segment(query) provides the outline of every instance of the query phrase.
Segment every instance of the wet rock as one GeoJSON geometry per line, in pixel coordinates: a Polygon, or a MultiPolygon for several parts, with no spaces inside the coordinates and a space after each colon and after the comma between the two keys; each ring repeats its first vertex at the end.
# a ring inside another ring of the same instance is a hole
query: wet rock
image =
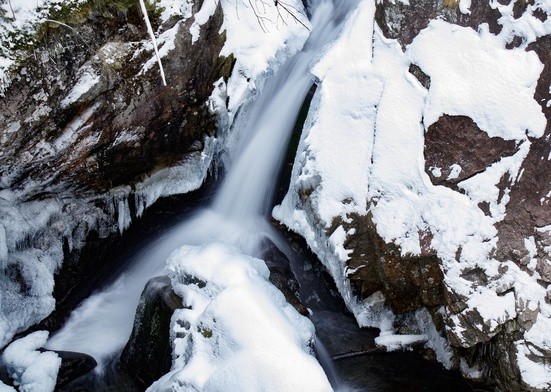
{"type": "Polygon", "coordinates": [[[352,317],[339,313],[327,311],[316,311],[309,317],[316,327],[316,337],[321,340],[331,357],[335,360],[356,356],[367,355],[386,351],[378,345],[377,347],[374,340],[378,335],[378,329],[360,328],[352,317]]]}
{"type": "Polygon", "coordinates": [[[167,276],[163,276],[150,279],[144,288],[137,309],[132,333],[120,357],[119,367],[121,372],[129,376],[141,388],[145,389],[155,381],[170,371],[172,360],[172,350],[170,336],[170,324],[172,315],[175,310],[183,307],[181,298],[173,292],[170,280],[167,276]]]}
{"type": "Polygon", "coordinates": [[[200,41],[192,46],[189,28],[194,18],[174,24],[175,46],[162,60],[169,86],[162,86],[157,68],[145,71],[144,63],[153,55],[143,48],[147,39],[144,28],[135,28],[142,23],[137,4],[128,9],[128,22],[122,24],[123,30],[117,19],[93,13],[73,30],[48,32],[45,43],[35,50],[49,53],[51,61],[46,63],[29,60],[24,64],[25,72],[36,77],[16,79],[5,94],[7,99],[0,101],[0,137],[3,153],[0,159],[2,166],[0,173],[12,188],[23,188],[32,182],[43,183],[47,181],[49,192],[55,194],[69,187],[73,196],[76,190],[103,192],[120,185],[133,183],[154,170],[180,162],[185,154],[202,148],[202,135],[215,133],[215,121],[205,104],[212,91],[212,85],[227,69],[232,60],[218,57],[225,38],[218,33],[222,16],[220,9],[203,27],[200,41]],[[82,93],[71,92],[71,87],[85,83],[89,79],[95,80],[94,84],[82,93]],[[53,52],[49,47],[54,44],[64,47],[61,53],[53,52]],[[52,63],[61,71],[53,72],[52,63]],[[88,44],[82,49],[82,40],[88,44]]]}
{"type": "Polygon", "coordinates": [[[95,359],[89,355],[83,353],[64,351],[55,351],[57,355],[61,358],[61,365],[58,372],[56,387],[60,388],[93,370],[98,365],[95,359]]]}
{"type": "MultiPolygon", "coordinates": [[[[59,279],[54,296],[56,300],[71,302],[73,291],[89,272],[87,260],[80,263],[81,252],[89,240],[88,249],[96,247],[100,252],[154,201],[137,194],[143,180],[183,162],[200,162],[203,151],[215,149],[209,138],[216,133],[216,119],[205,104],[213,89],[213,83],[223,77],[228,77],[235,60],[218,56],[226,38],[220,32],[222,13],[219,8],[201,28],[200,39],[192,46],[189,30],[194,18],[173,17],[160,27],[159,12],[150,13],[154,29],[174,37],[174,48],[162,59],[168,86],[162,85],[158,68],[145,66],[154,56],[138,3],[115,0],[107,2],[80,2],[76,9],[58,19],[69,27],[49,22],[38,30],[39,38],[29,43],[29,51],[0,102],[0,235],[0,264],[7,267],[19,284],[1,288],[9,292],[15,304],[5,309],[25,306],[34,287],[46,287],[20,273],[31,260],[37,265],[48,265],[48,280],[57,272],[59,279]],[[68,265],[60,270],[63,259],[68,265]],[[14,256],[21,251],[24,257],[14,256]]],[[[6,337],[0,335],[0,346],[7,343],[13,334],[23,331],[53,312],[52,293],[44,289],[37,297],[35,309],[29,310],[27,319],[20,319],[6,337]]],[[[201,168],[186,177],[191,184],[201,184],[211,162],[209,157],[201,168]]],[[[61,306],[55,321],[46,328],[57,329],[68,309],[61,306]]]]}
{"type": "Polygon", "coordinates": [[[437,257],[426,247],[425,254],[418,256],[402,256],[398,247],[392,244],[387,244],[378,234],[370,215],[361,216],[357,214],[351,214],[349,222],[338,220],[334,222],[333,228],[341,224],[348,233],[352,228],[356,229],[347,239],[344,245],[346,249],[353,249],[346,266],[352,271],[347,275],[356,293],[360,299],[366,298],[378,291],[382,292],[391,308],[399,313],[415,310],[421,306],[432,308],[445,303],[443,276],[437,257]]]}
{"type": "Polygon", "coordinates": [[[257,257],[265,261],[270,273],[269,281],[283,293],[287,302],[293,306],[300,314],[307,316],[309,313],[307,308],[303,305],[298,296],[299,290],[299,285],[291,269],[289,260],[287,258],[270,239],[265,239],[262,243],[260,252],[257,257]]]}

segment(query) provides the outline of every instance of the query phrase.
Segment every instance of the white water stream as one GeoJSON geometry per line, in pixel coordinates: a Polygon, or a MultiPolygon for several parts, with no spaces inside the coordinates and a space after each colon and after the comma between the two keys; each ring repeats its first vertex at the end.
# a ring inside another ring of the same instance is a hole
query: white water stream
{"type": "Polygon", "coordinates": [[[292,130],[302,104],[313,82],[309,69],[313,59],[322,51],[324,46],[337,37],[344,16],[351,6],[352,0],[335,0],[335,5],[329,0],[319,0],[313,5],[312,32],[303,50],[281,67],[277,75],[267,82],[260,98],[253,104],[246,128],[238,131],[245,142],[235,153],[236,162],[228,168],[227,174],[211,208],[201,212],[193,218],[176,227],[161,238],[151,243],[146,250],[136,256],[130,267],[110,287],[89,297],[73,312],[64,327],[50,339],[47,345],[49,349],[83,352],[92,355],[98,362],[100,371],[111,356],[122,349],[131,332],[136,308],[142,290],[149,279],[162,274],[166,259],[172,251],[183,245],[198,245],[216,241],[237,246],[244,254],[254,254],[262,239],[273,238],[275,243],[281,242],[273,236],[273,230],[265,219],[272,200],[278,174],[292,130]]]}

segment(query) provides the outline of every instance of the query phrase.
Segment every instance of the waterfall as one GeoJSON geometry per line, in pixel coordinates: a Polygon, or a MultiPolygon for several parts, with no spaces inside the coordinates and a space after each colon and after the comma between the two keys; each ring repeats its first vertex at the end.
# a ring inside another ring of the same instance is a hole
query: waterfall
{"type": "Polygon", "coordinates": [[[312,20],[313,29],[302,51],[284,65],[262,91],[262,99],[258,99],[253,106],[245,129],[239,130],[245,142],[235,153],[234,162],[230,164],[225,178],[211,208],[201,212],[191,219],[176,227],[167,234],[151,243],[146,250],[136,256],[131,265],[111,286],[85,300],[71,315],[64,327],[50,339],[47,345],[48,349],[77,351],[87,353],[95,357],[101,367],[116,352],[121,350],[131,333],[134,312],[144,285],[151,277],[162,274],[166,258],[175,249],[183,245],[197,245],[218,241],[237,246],[244,253],[253,254],[261,239],[271,235],[272,230],[265,217],[269,210],[282,160],[302,104],[313,82],[309,69],[314,59],[321,54],[324,46],[332,41],[338,34],[343,17],[353,5],[350,0],[335,0],[335,5],[328,0],[314,0],[312,20]]]}

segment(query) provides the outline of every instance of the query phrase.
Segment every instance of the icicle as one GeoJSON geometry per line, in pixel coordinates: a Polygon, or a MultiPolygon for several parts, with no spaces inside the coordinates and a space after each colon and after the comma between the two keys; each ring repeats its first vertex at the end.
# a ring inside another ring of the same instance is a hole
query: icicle
{"type": "Polygon", "coordinates": [[[128,203],[128,198],[124,197],[118,201],[118,225],[119,233],[121,233],[125,230],[130,226],[131,220],[130,209],[128,203]]]}
{"type": "Polygon", "coordinates": [[[1,270],[6,266],[8,259],[8,251],[6,237],[6,232],[4,226],[0,224],[0,270],[1,270]]]}

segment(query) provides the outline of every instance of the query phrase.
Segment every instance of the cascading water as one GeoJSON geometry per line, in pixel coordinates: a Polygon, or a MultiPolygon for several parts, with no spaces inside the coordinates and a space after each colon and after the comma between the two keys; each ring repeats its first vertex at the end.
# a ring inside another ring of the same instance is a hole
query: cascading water
{"type": "Polygon", "coordinates": [[[146,250],[137,256],[130,267],[108,288],[89,297],[72,314],[62,329],[48,341],[47,348],[83,352],[94,356],[98,362],[100,371],[108,359],[121,350],[131,333],[134,312],[144,285],[151,277],[162,274],[165,260],[173,250],[183,245],[198,245],[216,241],[237,246],[244,254],[256,254],[263,238],[273,238],[275,243],[281,242],[265,219],[273,196],[277,175],[295,122],[302,104],[313,82],[309,68],[316,55],[338,35],[343,18],[352,6],[351,2],[335,0],[335,5],[328,0],[319,0],[318,4],[313,4],[312,32],[303,50],[281,68],[277,75],[267,82],[261,96],[252,107],[246,128],[239,131],[245,143],[236,151],[236,162],[231,165],[211,208],[200,213],[148,246],[146,250]]]}

